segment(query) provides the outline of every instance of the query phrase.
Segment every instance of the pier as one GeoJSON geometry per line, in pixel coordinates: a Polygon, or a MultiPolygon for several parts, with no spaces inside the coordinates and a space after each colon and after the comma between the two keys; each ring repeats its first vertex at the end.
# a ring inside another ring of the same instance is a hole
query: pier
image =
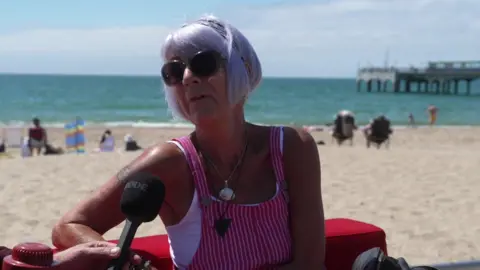
{"type": "Polygon", "coordinates": [[[448,62],[429,62],[427,66],[422,68],[412,67],[408,68],[388,67],[367,67],[359,69],[357,75],[357,91],[361,92],[363,84],[366,84],[366,91],[371,93],[374,89],[378,92],[383,92],[392,91],[396,93],[402,92],[407,93],[443,94],[450,95],[471,95],[471,82],[480,78],[480,61],[450,61],[448,62]],[[464,87],[460,87],[463,83],[464,87]]]}

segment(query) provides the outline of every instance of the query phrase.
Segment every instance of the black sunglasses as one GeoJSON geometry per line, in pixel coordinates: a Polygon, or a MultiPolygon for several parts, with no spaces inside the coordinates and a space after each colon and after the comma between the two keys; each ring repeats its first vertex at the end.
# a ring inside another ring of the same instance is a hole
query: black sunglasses
{"type": "Polygon", "coordinates": [[[166,85],[170,86],[174,85],[181,84],[183,80],[185,69],[188,67],[193,74],[200,77],[209,77],[215,74],[218,70],[222,64],[223,59],[218,52],[209,50],[210,51],[201,51],[196,54],[186,63],[181,60],[173,60],[168,62],[164,64],[161,71],[162,73],[162,77],[166,85]]]}

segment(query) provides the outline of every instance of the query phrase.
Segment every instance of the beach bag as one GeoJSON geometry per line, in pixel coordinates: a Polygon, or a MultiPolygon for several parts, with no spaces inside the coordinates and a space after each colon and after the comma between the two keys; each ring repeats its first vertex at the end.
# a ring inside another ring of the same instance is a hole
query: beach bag
{"type": "Polygon", "coordinates": [[[433,267],[427,266],[422,266],[410,267],[404,258],[395,258],[387,256],[381,249],[377,247],[366,251],[360,254],[353,263],[352,270],[439,270],[433,267]]]}

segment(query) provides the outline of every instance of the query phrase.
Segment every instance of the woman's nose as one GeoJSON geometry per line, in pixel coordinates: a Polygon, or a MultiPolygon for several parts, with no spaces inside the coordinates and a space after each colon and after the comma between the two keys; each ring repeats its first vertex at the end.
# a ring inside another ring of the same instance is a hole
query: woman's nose
{"type": "Polygon", "coordinates": [[[188,86],[194,84],[199,84],[200,82],[200,78],[199,78],[188,68],[186,68],[184,72],[183,80],[182,82],[184,86],[188,86]]]}

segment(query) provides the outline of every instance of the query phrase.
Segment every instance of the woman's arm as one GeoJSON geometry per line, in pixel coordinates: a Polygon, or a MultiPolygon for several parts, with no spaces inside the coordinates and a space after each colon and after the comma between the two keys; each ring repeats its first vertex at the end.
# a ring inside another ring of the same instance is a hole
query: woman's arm
{"type": "Polygon", "coordinates": [[[325,257],[325,236],[324,227],[325,223],[321,191],[321,173],[319,156],[316,144],[312,136],[307,132],[301,129],[285,128],[284,155],[283,154],[285,175],[288,185],[288,191],[290,199],[290,208],[291,228],[293,240],[293,264],[287,265],[281,269],[323,269],[325,257]]]}
{"type": "MultiPolygon", "coordinates": [[[[168,191],[171,177],[176,172],[170,168],[178,167],[178,155],[184,161],[183,155],[173,144],[163,144],[165,145],[153,147],[147,150],[131,163],[119,172],[116,176],[111,178],[108,182],[62,217],[52,230],[52,242],[56,247],[64,249],[83,243],[94,241],[104,241],[102,235],[125,220],[125,217],[121,211],[119,206],[125,183],[129,176],[134,173],[140,171],[145,171],[157,175],[164,183],[168,191]]],[[[168,202],[170,196],[167,194],[165,200],[168,202]]]]}

